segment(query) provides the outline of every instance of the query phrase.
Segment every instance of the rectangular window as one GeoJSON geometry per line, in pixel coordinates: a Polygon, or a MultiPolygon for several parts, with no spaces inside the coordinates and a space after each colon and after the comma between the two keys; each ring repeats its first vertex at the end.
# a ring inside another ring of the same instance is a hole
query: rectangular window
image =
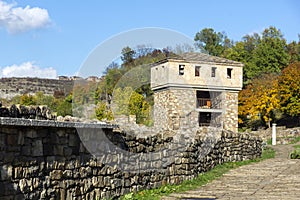
{"type": "Polygon", "coordinates": [[[211,76],[211,77],[215,77],[216,75],[216,67],[212,67],[211,76]]]}
{"type": "Polygon", "coordinates": [[[232,78],[232,68],[227,68],[227,78],[230,79],[232,78]]]}
{"type": "Polygon", "coordinates": [[[179,65],[179,75],[184,75],[184,69],[185,65],[179,65]]]}
{"type": "Polygon", "coordinates": [[[198,77],[200,76],[200,66],[195,66],[195,76],[198,77]]]}

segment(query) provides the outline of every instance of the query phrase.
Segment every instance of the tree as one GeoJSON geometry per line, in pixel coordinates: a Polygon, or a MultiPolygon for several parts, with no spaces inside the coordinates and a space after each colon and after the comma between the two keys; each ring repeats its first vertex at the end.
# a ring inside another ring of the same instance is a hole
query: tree
{"type": "MultiPolygon", "coordinates": [[[[288,53],[290,57],[290,59],[289,63],[300,62],[300,38],[299,39],[298,44],[296,41],[292,41],[292,42],[288,44],[287,49],[288,53]]],[[[300,37],[300,35],[298,36],[300,37]]]]}
{"type": "Polygon", "coordinates": [[[296,62],[296,63],[291,64],[286,68],[282,71],[282,75],[279,78],[279,91],[280,93],[282,110],[291,116],[298,116],[300,120],[300,62],[296,62]]]}
{"type": "Polygon", "coordinates": [[[119,69],[119,67],[120,67],[118,63],[114,62],[110,63],[108,67],[107,67],[103,73],[105,76],[107,74],[109,70],[114,69],[119,69]]]}
{"type": "Polygon", "coordinates": [[[72,108],[72,96],[71,94],[69,95],[64,99],[60,101],[59,101],[56,111],[57,111],[57,115],[65,116],[68,115],[72,116],[73,115],[72,108]]]}
{"type": "Polygon", "coordinates": [[[130,98],[129,105],[130,114],[135,115],[136,115],[136,119],[138,124],[141,124],[148,120],[150,113],[150,106],[147,101],[146,102],[144,96],[136,92],[133,92],[130,98]]]}
{"type": "Polygon", "coordinates": [[[226,48],[230,48],[232,45],[232,41],[229,40],[225,34],[225,33],[218,32],[218,33],[213,30],[215,29],[209,28],[205,28],[198,32],[197,32],[194,38],[195,42],[196,40],[196,45],[201,49],[202,49],[206,50],[209,54],[215,56],[219,56],[223,53],[226,48]]]}
{"type": "Polygon", "coordinates": [[[242,41],[244,44],[245,51],[247,51],[249,55],[250,54],[255,50],[260,43],[261,42],[261,38],[259,34],[258,33],[254,33],[251,35],[248,34],[246,35],[242,38],[242,41]]]}
{"type": "Polygon", "coordinates": [[[111,110],[105,101],[100,101],[97,105],[97,107],[95,111],[96,117],[99,120],[112,120],[113,118],[113,114],[111,110]]]}
{"type": "Polygon", "coordinates": [[[106,75],[104,81],[105,79],[105,88],[106,92],[108,95],[112,95],[114,88],[116,84],[123,75],[124,72],[120,69],[116,68],[115,68],[108,70],[108,71],[106,75]]]}
{"type": "Polygon", "coordinates": [[[244,63],[244,77],[243,75],[244,82],[244,86],[250,83],[252,79],[260,76],[266,73],[280,73],[282,69],[288,65],[290,57],[288,53],[288,46],[280,30],[272,26],[268,27],[260,34],[256,33],[249,35],[244,36],[240,42],[236,42],[232,47],[225,50],[223,54],[224,57],[230,59],[244,63]]]}
{"type": "Polygon", "coordinates": [[[23,105],[27,106],[30,105],[36,105],[36,100],[33,95],[31,95],[25,94],[21,96],[20,99],[20,104],[23,105]]]}
{"type": "Polygon", "coordinates": [[[126,87],[124,88],[118,87],[118,88],[114,90],[113,97],[113,110],[115,115],[136,115],[137,123],[143,123],[149,120],[150,114],[150,104],[145,100],[144,96],[136,92],[130,87],[126,87]]]}
{"type": "Polygon", "coordinates": [[[287,48],[286,40],[283,37],[281,31],[271,26],[263,31],[262,35],[261,40],[257,45],[257,46],[253,51],[252,57],[248,64],[245,68],[246,78],[251,79],[257,77],[265,73],[280,73],[282,69],[288,65],[289,60],[289,56],[286,50],[287,48]]]}
{"type": "Polygon", "coordinates": [[[129,47],[127,46],[128,47],[124,47],[121,52],[122,56],[121,55],[121,59],[123,62],[123,66],[127,67],[128,66],[134,61],[135,55],[135,51],[129,47]]]}
{"type": "Polygon", "coordinates": [[[274,121],[276,118],[276,112],[280,106],[280,102],[278,90],[278,84],[277,75],[271,74],[266,74],[262,76],[253,80],[245,89],[240,92],[239,97],[239,124],[245,123],[248,119],[250,122],[257,121],[257,120],[262,122],[269,127],[271,126],[271,121],[274,121]]]}

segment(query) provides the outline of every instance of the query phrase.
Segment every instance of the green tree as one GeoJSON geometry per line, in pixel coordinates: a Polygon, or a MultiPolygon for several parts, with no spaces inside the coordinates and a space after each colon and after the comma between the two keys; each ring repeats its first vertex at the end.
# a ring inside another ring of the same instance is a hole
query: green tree
{"type": "Polygon", "coordinates": [[[298,42],[294,41],[292,41],[292,42],[288,44],[287,49],[288,53],[290,57],[290,59],[289,63],[300,62],[300,35],[298,35],[299,39],[298,42]]]}
{"type": "Polygon", "coordinates": [[[25,94],[20,97],[20,102],[18,102],[22,105],[28,106],[29,105],[36,105],[36,100],[34,96],[32,95],[25,94]]]}
{"type": "Polygon", "coordinates": [[[228,39],[228,37],[224,34],[226,33],[217,32],[213,31],[215,30],[211,28],[205,28],[198,32],[197,32],[194,38],[195,41],[197,46],[201,49],[203,49],[207,51],[210,55],[217,56],[221,56],[224,51],[226,48],[230,48],[232,45],[232,41],[228,39]]]}
{"type": "Polygon", "coordinates": [[[104,79],[105,83],[105,89],[104,87],[106,94],[111,95],[112,95],[114,88],[116,84],[123,75],[123,71],[122,70],[117,68],[115,68],[108,70],[108,71],[104,79]]]}
{"type": "Polygon", "coordinates": [[[68,115],[72,116],[73,112],[72,114],[72,96],[71,94],[69,95],[64,99],[58,103],[56,111],[57,113],[57,115],[65,116],[68,115]]]}
{"type": "Polygon", "coordinates": [[[265,73],[280,73],[282,69],[288,65],[289,60],[289,56],[286,50],[287,48],[286,40],[283,37],[281,31],[271,26],[263,31],[260,43],[256,45],[258,46],[253,50],[252,58],[245,69],[246,77],[249,79],[259,76],[265,73]]]}
{"type": "Polygon", "coordinates": [[[136,115],[137,123],[140,123],[149,122],[150,112],[150,104],[145,100],[144,96],[134,91],[131,87],[127,87],[123,88],[123,90],[120,86],[119,88],[115,89],[113,95],[113,110],[115,115],[136,115]]]}
{"type": "Polygon", "coordinates": [[[123,60],[123,64],[121,64],[125,67],[127,67],[131,66],[131,65],[134,60],[136,52],[134,50],[127,46],[128,47],[124,47],[121,52],[122,56],[121,57],[122,62],[123,60]]]}
{"type": "Polygon", "coordinates": [[[47,105],[50,109],[52,111],[56,111],[58,104],[59,100],[58,99],[60,98],[55,98],[54,96],[48,95],[44,95],[44,93],[42,92],[37,92],[34,96],[36,103],[36,105],[47,105]]]}
{"type": "Polygon", "coordinates": [[[113,114],[111,110],[108,106],[106,102],[104,101],[100,101],[99,103],[98,101],[97,107],[95,111],[96,117],[99,120],[109,120],[109,121],[113,119],[113,114]]]}
{"type": "MultiPolygon", "coordinates": [[[[272,26],[268,27],[261,34],[255,33],[251,35],[247,35],[242,38],[242,41],[236,42],[232,47],[225,50],[223,54],[224,57],[230,59],[244,63],[244,68],[243,70],[244,74],[243,79],[245,85],[249,84],[253,78],[258,77],[266,73],[280,73],[282,69],[288,65],[290,57],[288,51],[288,46],[280,30],[272,26]]],[[[294,49],[295,47],[291,45],[290,48],[294,49]]]]}

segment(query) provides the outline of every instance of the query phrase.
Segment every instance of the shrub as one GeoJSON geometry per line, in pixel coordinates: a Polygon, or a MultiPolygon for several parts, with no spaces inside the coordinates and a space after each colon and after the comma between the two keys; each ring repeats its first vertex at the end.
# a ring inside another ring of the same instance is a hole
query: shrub
{"type": "Polygon", "coordinates": [[[300,148],[296,148],[290,155],[290,158],[293,159],[300,159],[300,148]]]}

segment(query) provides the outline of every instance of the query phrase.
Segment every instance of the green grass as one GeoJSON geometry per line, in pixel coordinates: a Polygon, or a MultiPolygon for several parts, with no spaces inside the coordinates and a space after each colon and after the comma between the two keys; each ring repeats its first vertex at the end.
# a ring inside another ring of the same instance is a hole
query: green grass
{"type": "Polygon", "coordinates": [[[299,142],[300,141],[300,137],[296,137],[292,139],[291,144],[294,144],[299,142]]]}
{"type": "Polygon", "coordinates": [[[290,153],[290,158],[293,159],[300,159],[300,145],[293,145],[294,151],[290,153]]]}
{"type": "Polygon", "coordinates": [[[228,172],[229,170],[237,168],[241,166],[271,158],[274,158],[275,154],[274,150],[270,148],[266,148],[263,152],[261,158],[251,160],[235,162],[230,162],[219,165],[214,168],[208,172],[202,173],[196,178],[191,180],[185,181],[178,185],[166,185],[159,188],[147,190],[143,190],[136,193],[130,193],[125,195],[120,199],[125,200],[156,200],[160,199],[161,196],[165,196],[172,193],[177,192],[181,192],[194,189],[206,184],[220,177],[224,174],[228,172]]]}
{"type": "Polygon", "coordinates": [[[293,145],[294,148],[297,149],[295,148],[300,148],[300,145],[293,145]]]}

